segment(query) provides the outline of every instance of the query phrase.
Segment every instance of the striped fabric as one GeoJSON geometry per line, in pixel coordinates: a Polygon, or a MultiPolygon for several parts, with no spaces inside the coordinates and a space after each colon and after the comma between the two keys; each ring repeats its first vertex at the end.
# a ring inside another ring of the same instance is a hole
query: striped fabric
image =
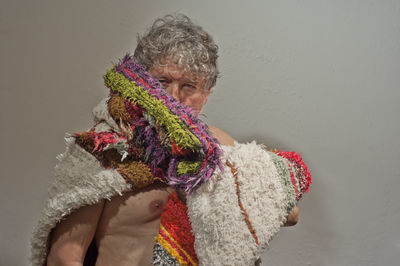
{"type": "Polygon", "coordinates": [[[174,192],[169,197],[166,208],[162,215],[160,225],[159,233],[156,239],[156,244],[153,251],[153,265],[198,265],[198,260],[194,248],[194,237],[192,233],[191,225],[187,215],[187,207],[179,198],[176,192],[174,192]]]}

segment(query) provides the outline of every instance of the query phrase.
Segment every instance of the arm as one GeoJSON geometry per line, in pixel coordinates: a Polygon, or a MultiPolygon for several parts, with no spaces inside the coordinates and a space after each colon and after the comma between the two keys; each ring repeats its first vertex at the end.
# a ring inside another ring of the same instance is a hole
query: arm
{"type": "Polygon", "coordinates": [[[53,229],[51,241],[51,245],[47,261],[47,266],[60,265],[82,265],[88,248],[96,232],[98,222],[102,212],[104,204],[104,200],[93,205],[83,207],[74,212],[61,222],[53,229]]]}
{"type": "MultiPolygon", "coordinates": [[[[216,137],[221,144],[221,145],[232,146],[234,145],[234,140],[232,137],[222,130],[218,128],[211,126],[209,126],[210,131],[214,137],[216,137]]],[[[289,214],[285,223],[283,226],[293,226],[297,224],[299,216],[299,209],[296,205],[290,214],[289,214]]]]}

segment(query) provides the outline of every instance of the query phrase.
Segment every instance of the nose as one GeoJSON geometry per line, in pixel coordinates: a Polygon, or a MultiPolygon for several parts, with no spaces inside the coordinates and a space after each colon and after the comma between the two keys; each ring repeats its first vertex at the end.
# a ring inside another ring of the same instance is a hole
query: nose
{"type": "Polygon", "coordinates": [[[176,82],[171,82],[168,86],[168,88],[166,90],[169,94],[177,100],[179,101],[181,100],[180,97],[179,88],[179,84],[175,83],[176,82]]]}

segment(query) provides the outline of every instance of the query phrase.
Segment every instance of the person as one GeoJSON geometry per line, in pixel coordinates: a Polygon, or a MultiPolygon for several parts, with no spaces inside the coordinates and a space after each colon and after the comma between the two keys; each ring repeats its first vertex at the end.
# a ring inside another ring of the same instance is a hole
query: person
{"type": "MultiPolygon", "coordinates": [[[[175,189],[164,182],[154,182],[138,189],[124,189],[106,195],[89,205],[80,206],[76,209],[71,210],[54,224],[49,225],[51,233],[48,239],[48,249],[45,253],[47,265],[83,265],[89,248],[95,246],[97,250],[96,258],[92,263],[99,265],[151,265],[153,261],[153,252],[154,240],[160,230],[160,218],[166,207],[169,197],[175,189]]],[[[209,34],[184,15],[168,15],[155,21],[149,30],[142,36],[138,37],[138,43],[134,55],[135,60],[154,78],[160,82],[168,94],[184,105],[190,107],[194,115],[198,116],[206,103],[219,74],[217,66],[218,48],[209,34]]],[[[209,130],[222,146],[234,146],[235,140],[222,130],[216,127],[209,126],[209,130]]],[[[289,215],[284,218],[285,225],[293,225],[297,223],[298,217],[298,206],[292,206],[289,215]]],[[[122,130],[127,128],[121,122],[118,127],[122,130]]],[[[185,194],[180,191],[179,195],[185,194]]]]}

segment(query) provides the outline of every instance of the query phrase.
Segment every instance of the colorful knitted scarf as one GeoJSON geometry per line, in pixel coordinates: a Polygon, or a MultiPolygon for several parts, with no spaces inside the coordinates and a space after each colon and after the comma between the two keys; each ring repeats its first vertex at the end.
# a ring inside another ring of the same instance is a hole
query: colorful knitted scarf
{"type": "Polygon", "coordinates": [[[110,90],[110,96],[107,102],[103,101],[97,111],[97,122],[91,130],[66,138],[67,144],[66,151],[58,157],[59,162],[55,170],[55,181],[49,192],[49,198],[32,238],[32,261],[34,265],[44,265],[49,247],[49,236],[52,229],[69,214],[83,206],[94,204],[100,200],[123,194],[128,191],[145,187],[158,180],[187,193],[187,203],[183,203],[175,192],[170,196],[166,209],[162,215],[160,228],[154,248],[154,265],[253,265],[280,227],[297,202],[308,189],[311,182],[311,177],[307,167],[296,152],[266,151],[264,146],[253,143],[241,144],[236,142],[233,147],[223,146],[223,152],[214,138],[210,136],[206,125],[191,113],[191,109],[174,100],[131,56],[127,55],[104,75],[105,84],[110,90]]]}
{"type": "Polygon", "coordinates": [[[157,80],[153,79],[135,60],[132,56],[126,55],[120,62],[109,70],[104,77],[105,85],[110,89],[111,95],[108,105],[110,115],[120,127],[120,131],[109,130],[97,132],[93,130],[75,135],[78,143],[100,161],[104,167],[117,169],[124,178],[133,185],[134,189],[146,186],[157,180],[163,181],[175,188],[191,193],[200,185],[211,177],[216,167],[223,168],[219,159],[221,151],[216,140],[209,134],[207,126],[203,123],[191,112],[191,108],[180,103],[167,93],[157,80]]]}
{"type": "Polygon", "coordinates": [[[161,217],[160,228],[153,251],[153,265],[253,265],[266,248],[269,242],[276,233],[296,204],[309,189],[311,182],[310,172],[299,154],[293,151],[287,152],[274,150],[269,152],[264,146],[254,142],[245,144],[235,143],[234,147],[223,146],[224,154],[220,157],[224,162],[225,171],[221,172],[217,170],[209,181],[205,183],[194,193],[187,196],[187,205],[180,200],[176,193],[170,195],[167,206],[161,217]]]}

